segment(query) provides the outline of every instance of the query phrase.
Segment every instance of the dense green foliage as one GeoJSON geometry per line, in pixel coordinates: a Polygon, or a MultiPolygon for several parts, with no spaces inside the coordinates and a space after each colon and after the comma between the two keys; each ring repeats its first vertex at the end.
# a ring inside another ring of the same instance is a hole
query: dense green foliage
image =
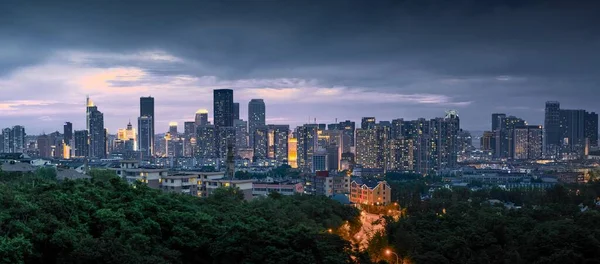
{"type": "Polygon", "coordinates": [[[413,198],[409,204],[403,201],[408,207],[409,215],[396,221],[388,219],[386,228],[387,242],[399,255],[419,264],[438,263],[566,263],[600,263],[600,213],[595,208],[594,203],[600,193],[600,184],[596,183],[576,186],[558,186],[545,191],[532,191],[520,190],[506,191],[499,189],[472,191],[466,188],[442,189],[435,192],[429,201],[416,200],[416,194],[423,190],[422,182],[412,182],[401,186],[397,197],[413,198]],[[489,204],[488,199],[496,199],[522,206],[517,209],[503,203],[489,204]],[[587,210],[581,210],[587,206],[587,210]]]}
{"type": "Polygon", "coordinates": [[[107,171],[94,171],[92,181],[81,180],[58,183],[42,172],[23,175],[0,173],[0,263],[352,263],[353,250],[350,244],[339,236],[327,231],[331,228],[338,228],[348,221],[356,223],[359,214],[354,208],[346,207],[325,197],[303,196],[288,197],[277,195],[248,202],[242,200],[239,192],[232,189],[220,189],[213,196],[204,199],[178,194],[165,194],[141,184],[131,186],[107,171]]]}

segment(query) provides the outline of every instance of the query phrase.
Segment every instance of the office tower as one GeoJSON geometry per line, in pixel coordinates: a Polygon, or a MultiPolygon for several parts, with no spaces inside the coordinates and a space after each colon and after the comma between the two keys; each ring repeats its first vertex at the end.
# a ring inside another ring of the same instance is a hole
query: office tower
{"type": "Polygon", "coordinates": [[[64,140],[65,144],[70,145],[72,140],[73,140],[73,132],[72,123],[70,122],[65,122],[63,129],[64,140]]]}
{"type": "Polygon", "coordinates": [[[370,129],[375,127],[376,123],[376,118],[374,117],[363,117],[361,123],[361,129],[370,129]]]}
{"type": "Polygon", "coordinates": [[[317,123],[318,130],[324,131],[325,130],[326,130],[327,125],[322,123],[318,124],[317,123]]]}
{"type": "Polygon", "coordinates": [[[594,112],[586,112],[585,117],[584,137],[588,139],[589,141],[589,145],[593,147],[597,147],[598,145],[598,116],[599,115],[594,112]]]}
{"type": "Polygon", "coordinates": [[[236,128],[232,126],[228,127],[222,127],[217,131],[218,147],[218,157],[222,159],[226,159],[228,154],[229,147],[230,145],[235,154],[237,152],[236,143],[236,128]]]}
{"type": "Polygon", "coordinates": [[[288,136],[288,152],[287,161],[289,166],[293,168],[298,168],[297,158],[298,154],[297,150],[298,150],[298,139],[292,136],[288,136]]]}
{"type": "Polygon", "coordinates": [[[512,158],[514,150],[514,129],[517,127],[527,126],[526,122],[522,119],[514,116],[509,116],[501,118],[500,123],[500,127],[495,133],[496,136],[495,141],[495,148],[494,153],[496,158],[512,158]]]}
{"type": "Polygon", "coordinates": [[[561,145],[565,148],[566,151],[570,151],[579,152],[583,150],[585,143],[585,134],[584,130],[585,126],[585,117],[586,115],[585,110],[571,110],[561,109],[559,112],[560,121],[559,123],[561,131],[561,145]]]}
{"type": "Polygon", "coordinates": [[[495,113],[493,114],[492,115],[492,124],[491,131],[496,131],[500,129],[501,125],[502,119],[506,118],[506,114],[502,113],[495,113]]]}
{"type": "Polygon", "coordinates": [[[239,104],[238,102],[234,102],[233,105],[233,120],[239,120],[240,118],[240,111],[239,104]]]}
{"type": "Polygon", "coordinates": [[[208,119],[208,110],[204,109],[198,109],[200,110],[196,111],[195,118],[195,125],[198,126],[207,125],[209,124],[208,119]]]}
{"type": "Polygon", "coordinates": [[[464,154],[470,151],[472,147],[472,137],[470,132],[462,129],[458,132],[457,143],[457,149],[458,153],[464,154]]]}
{"type": "Polygon", "coordinates": [[[74,145],[75,143],[74,155],[77,157],[87,157],[89,153],[88,134],[87,130],[78,130],[74,131],[74,145]]]}
{"type": "Polygon", "coordinates": [[[11,145],[10,141],[12,131],[11,128],[4,128],[2,131],[2,153],[9,153],[11,152],[11,148],[10,147],[11,145]]]}
{"type": "Polygon", "coordinates": [[[434,170],[438,170],[456,167],[457,162],[458,144],[458,135],[460,128],[460,121],[456,111],[448,111],[444,118],[436,118],[431,120],[430,129],[430,134],[432,141],[430,159],[431,160],[430,164],[434,170]]]}
{"type": "Polygon", "coordinates": [[[217,142],[216,138],[217,136],[216,127],[213,125],[207,124],[209,125],[198,126],[196,134],[197,136],[196,142],[197,146],[197,157],[201,159],[208,159],[217,158],[217,142]]]}
{"type": "Polygon", "coordinates": [[[213,102],[214,106],[213,111],[214,109],[213,119],[214,117],[214,125],[217,130],[220,127],[233,127],[233,90],[229,89],[217,89],[213,91],[214,98],[213,102]]]}
{"type": "Polygon", "coordinates": [[[37,148],[39,152],[39,156],[43,158],[50,158],[51,156],[51,147],[50,140],[49,136],[44,134],[45,135],[38,136],[37,139],[37,148]]]}
{"type": "Polygon", "coordinates": [[[321,149],[314,153],[312,157],[312,165],[311,172],[325,171],[329,171],[328,164],[327,155],[326,151],[321,149]]]}
{"type": "Polygon", "coordinates": [[[193,157],[194,155],[194,148],[196,144],[196,126],[195,122],[185,122],[184,125],[184,156],[187,157],[193,157]]]}
{"type": "Polygon", "coordinates": [[[400,139],[404,138],[404,132],[403,128],[404,120],[402,119],[394,119],[393,121],[392,119],[390,134],[391,132],[391,139],[400,139]]]}
{"type": "Polygon", "coordinates": [[[178,137],[179,133],[178,132],[178,123],[176,122],[170,122],[169,125],[169,133],[172,135],[170,136],[174,138],[178,137]]]}
{"type": "Polygon", "coordinates": [[[153,127],[152,127],[154,123],[151,116],[142,116],[138,118],[138,148],[140,152],[142,160],[146,160],[154,155],[154,149],[152,145],[155,140],[153,132],[153,127]]]}
{"type": "Polygon", "coordinates": [[[270,158],[282,164],[287,164],[288,160],[288,138],[290,130],[288,125],[268,125],[269,131],[269,158],[270,158]]]}
{"type": "Polygon", "coordinates": [[[325,150],[328,156],[328,166],[329,170],[338,170],[340,167],[341,155],[343,152],[345,144],[350,150],[349,143],[347,137],[342,130],[325,130],[318,132],[318,143],[319,149],[325,150]]]}
{"type": "Polygon", "coordinates": [[[237,119],[238,120],[234,120],[234,125],[236,136],[236,147],[238,150],[248,148],[249,134],[248,136],[247,122],[243,120],[237,119]]]}
{"type": "Polygon", "coordinates": [[[513,131],[514,145],[514,150],[512,158],[518,160],[534,160],[542,158],[543,132],[542,126],[535,126],[531,125],[529,126],[523,126],[515,127],[513,131]]]}
{"type": "Polygon", "coordinates": [[[556,101],[548,101],[545,105],[545,112],[544,127],[545,131],[544,138],[545,154],[555,155],[558,151],[558,149],[561,145],[562,138],[560,124],[560,103],[556,101]]]}
{"type": "Polygon", "coordinates": [[[253,146],[254,154],[253,159],[254,161],[268,159],[269,140],[268,136],[269,128],[266,126],[254,126],[254,132],[251,136],[251,142],[254,142],[253,146]]]}
{"type": "Polygon", "coordinates": [[[17,153],[24,153],[26,148],[25,143],[25,139],[26,135],[24,126],[16,125],[18,126],[13,126],[10,132],[10,152],[17,153]]]}
{"type": "Polygon", "coordinates": [[[327,130],[341,130],[341,127],[339,123],[334,123],[332,124],[328,124],[327,126],[327,130]]]}
{"type": "Polygon", "coordinates": [[[413,150],[414,148],[412,139],[401,139],[392,139],[388,140],[388,146],[389,148],[386,169],[388,171],[414,171],[414,166],[413,164],[414,160],[414,155],[413,150]]]}
{"type": "Polygon", "coordinates": [[[491,153],[495,148],[495,144],[493,148],[492,145],[492,140],[495,140],[495,133],[491,131],[484,131],[482,136],[480,140],[480,149],[483,151],[491,153]]]}
{"type": "MultiPolygon", "coordinates": [[[[149,96],[150,97],[140,97],[140,117],[147,117],[143,121],[150,121],[149,131],[146,131],[144,136],[145,140],[147,136],[150,140],[147,145],[141,146],[141,140],[139,140],[140,144],[139,148],[142,149],[142,146],[148,156],[144,156],[144,158],[148,158],[154,155],[155,147],[155,123],[156,119],[155,114],[155,103],[154,98],[149,96]]],[[[138,127],[138,130],[141,134],[141,127],[138,127]]],[[[148,126],[144,129],[148,130],[148,126]]]]}
{"type": "Polygon", "coordinates": [[[350,140],[350,146],[353,147],[355,146],[355,122],[349,121],[351,120],[345,120],[347,121],[340,122],[339,125],[340,129],[344,131],[344,134],[348,136],[350,140]]]}
{"type": "Polygon", "coordinates": [[[387,140],[388,142],[390,131],[390,127],[386,126],[376,125],[374,126],[368,125],[365,127],[371,127],[366,129],[356,129],[356,163],[361,165],[365,168],[372,168],[385,169],[388,149],[387,140]]]}
{"type": "Polygon", "coordinates": [[[298,167],[303,171],[312,171],[312,157],[317,149],[318,145],[318,129],[317,125],[313,124],[305,124],[305,125],[298,127],[296,132],[297,138],[297,161],[298,167]]]}
{"type": "Polygon", "coordinates": [[[103,113],[99,111],[92,101],[88,97],[87,102],[87,129],[89,132],[89,148],[90,146],[89,157],[94,158],[101,159],[106,157],[106,132],[104,126],[104,122],[103,113]]]}
{"type": "Polygon", "coordinates": [[[266,112],[266,107],[263,99],[252,99],[248,105],[248,132],[250,136],[250,140],[249,143],[250,147],[254,148],[254,141],[253,137],[255,128],[259,126],[265,126],[266,112]]]}

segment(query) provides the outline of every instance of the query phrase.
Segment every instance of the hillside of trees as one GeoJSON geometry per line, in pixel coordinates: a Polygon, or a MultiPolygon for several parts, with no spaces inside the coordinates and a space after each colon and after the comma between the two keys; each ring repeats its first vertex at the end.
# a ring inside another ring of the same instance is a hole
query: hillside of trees
{"type": "Polygon", "coordinates": [[[221,189],[211,197],[204,199],[178,194],[167,194],[150,189],[142,184],[131,186],[111,173],[104,171],[93,171],[91,180],[84,180],[57,182],[51,170],[42,170],[32,174],[0,173],[0,263],[324,263],[352,263],[359,260],[352,257],[355,251],[350,243],[327,230],[336,229],[344,224],[359,225],[358,210],[343,206],[327,197],[303,196],[286,197],[277,195],[248,202],[243,201],[240,193],[233,189],[221,189]]]}
{"type": "Polygon", "coordinates": [[[396,221],[388,217],[385,234],[373,238],[370,252],[391,248],[409,263],[427,264],[460,263],[487,264],[563,263],[584,264],[600,263],[600,213],[595,204],[600,194],[600,183],[595,182],[584,185],[565,186],[559,185],[547,190],[518,190],[506,191],[498,188],[473,191],[467,188],[442,189],[434,192],[431,199],[421,201],[420,194],[427,189],[423,181],[409,181],[407,182],[391,182],[396,188],[394,193],[406,210],[408,216],[396,221]],[[489,199],[502,201],[489,203],[489,199]]]}

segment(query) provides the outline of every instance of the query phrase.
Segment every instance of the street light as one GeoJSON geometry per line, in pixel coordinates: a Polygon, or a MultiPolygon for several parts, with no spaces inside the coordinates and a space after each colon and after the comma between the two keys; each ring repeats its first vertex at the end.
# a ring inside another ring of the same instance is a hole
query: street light
{"type": "Polygon", "coordinates": [[[392,254],[396,256],[396,262],[394,263],[398,264],[399,262],[399,258],[398,254],[389,249],[388,249],[385,251],[386,255],[390,255],[392,254]]]}

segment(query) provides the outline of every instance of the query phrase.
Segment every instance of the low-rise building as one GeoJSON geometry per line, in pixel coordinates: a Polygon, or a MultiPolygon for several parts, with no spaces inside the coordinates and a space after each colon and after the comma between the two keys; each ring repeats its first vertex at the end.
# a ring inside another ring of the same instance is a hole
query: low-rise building
{"type": "Polygon", "coordinates": [[[114,171],[115,171],[118,176],[126,180],[127,182],[132,183],[139,181],[147,184],[150,188],[159,189],[162,182],[162,178],[166,177],[168,170],[166,169],[154,167],[143,167],[139,166],[139,162],[132,160],[121,160],[116,168],[109,168],[114,171]]]}
{"type": "Polygon", "coordinates": [[[355,204],[378,205],[386,205],[391,203],[391,187],[386,181],[368,180],[360,178],[352,179],[350,191],[350,201],[355,204]]]}
{"type": "Polygon", "coordinates": [[[279,193],[283,195],[289,195],[300,194],[304,193],[304,187],[302,183],[253,183],[253,191],[252,193],[254,197],[261,196],[268,196],[271,192],[275,192],[279,193]]]}

